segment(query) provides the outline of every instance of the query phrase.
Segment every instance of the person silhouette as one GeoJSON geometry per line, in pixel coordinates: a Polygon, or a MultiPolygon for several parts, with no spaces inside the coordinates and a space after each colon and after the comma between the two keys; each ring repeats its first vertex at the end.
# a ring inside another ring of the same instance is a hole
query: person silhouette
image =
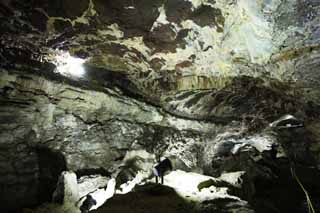
{"type": "Polygon", "coordinates": [[[171,171],[173,170],[171,161],[167,158],[161,161],[160,158],[160,156],[158,156],[157,161],[158,159],[158,163],[154,166],[153,170],[153,174],[154,174],[156,179],[156,183],[160,182],[159,181],[159,176],[161,180],[161,184],[164,184],[164,176],[166,172],[171,171]]]}

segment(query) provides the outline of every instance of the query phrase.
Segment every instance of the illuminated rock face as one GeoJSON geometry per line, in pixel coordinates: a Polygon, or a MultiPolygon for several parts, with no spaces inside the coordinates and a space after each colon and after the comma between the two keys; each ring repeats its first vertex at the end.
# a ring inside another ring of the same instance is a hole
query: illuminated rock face
{"type": "MultiPolygon", "coordinates": [[[[254,2],[248,0],[228,1],[210,1],[180,0],[168,1],[158,0],[153,2],[124,0],[116,3],[112,1],[86,0],[77,3],[78,7],[73,10],[74,1],[58,1],[54,3],[42,0],[31,3],[10,0],[2,3],[2,14],[6,16],[1,23],[4,34],[0,36],[3,43],[1,58],[7,64],[28,58],[32,58],[36,64],[40,61],[54,61],[52,47],[69,51],[71,55],[88,59],[85,65],[94,70],[98,68],[99,76],[114,74],[125,76],[131,87],[122,86],[155,102],[164,104],[163,99],[170,95],[180,91],[200,89],[220,89],[229,85],[231,80],[240,76],[250,76],[256,78],[274,79],[298,89],[305,98],[319,103],[318,96],[319,75],[316,69],[319,62],[319,27],[318,23],[319,3],[307,0],[301,1],[273,0],[254,2]],[[10,19],[14,21],[16,25],[11,25],[10,19]],[[22,13],[14,13],[17,9],[22,13]],[[19,58],[11,58],[18,54],[19,58]]],[[[89,80],[101,85],[97,80],[95,76],[89,80]]]]}
{"type": "Polygon", "coordinates": [[[319,70],[320,2],[310,0],[264,0],[260,1],[244,0],[153,0],[117,0],[64,0],[54,1],[42,0],[30,1],[7,0],[0,3],[0,163],[0,201],[7,204],[6,208],[31,207],[49,199],[59,175],[64,170],[82,171],[91,170],[113,175],[123,163],[127,152],[134,150],[144,150],[151,155],[160,154],[173,158],[177,168],[217,177],[223,172],[245,171],[247,180],[255,186],[247,184],[256,199],[244,192],[241,196],[259,210],[264,208],[272,212],[274,206],[282,212],[297,207],[304,198],[290,180],[289,159],[297,161],[297,170],[314,178],[301,177],[303,182],[311,188],[312,197],[319,198],[319,185],[312,180],[317,180],[320,166],[319,148],[320,78],[319,70]],[[304,121],[304,128],[280,131],[269,129],[269,124],[285,114],[291,114],[304,121]],[[287,187],[293,190],[288,194],[297,194],[292,200],[297,206],[290,206],[280,199],[287,187]],[[264,194],[277,194],[274,200],[267,200],[264,194]],[[265,186],[271,190],[264,193],[265,186]],[[273,185],[279,190],[271,191],[273,185]],[[272,143],[272,149],[265,150],[272,143]]]}
{"type": "MultiPolygon", "coordinates": [[[[319,165],[317,133],[318,135],[317,120],[312,121],[311,116],[317,116],[317,112],[311,113],[314,108],[299,104],[292,97],[280,98],[281,93],[262,87],[260,96],[249,95],[243,100],[239,99],[245,89],[229,91],[230,95],[222,96],[216,93],[216,98],[220,97],[224,102],[217,106],[212,101],[210,107],[221,113],[225,110],[235,116],[205,118],[201,117],[197,120],[182,118],[176,111],[166,112],[162,109],[124,95],[121,91],[108,89],[101,91],[95,91],[86,84],[76,87],[76,82],[68,80],[64,77],[43,77],[18,71],[14,73],[2,71],[0,86],[2,92],[1,107],[1,142],[2,170],[0,180],[3,187],[8,208],[29,207],[43,201],[50,201],[59,174],[66,169],[75,171],[79,174],[86,174],[85,169],[98,173],[111,174],[121,172],[129,154],[132,157],[154,156],[160,154],[172,160],[174,169],[197,172],[216,177],[220,176],[223,172],[245,171],[243,192],[236,195],[247,201],[258,210],[264,206],[258,202],[263,199],[266,205],[275,205],[280,209],[288,210],[288,204],[266,199],[263,194],[258,193],[266,185],[277,186],[274,192],[276,200],[288,191],[287,187],[293,190],[289,192],[298,196],[291,198],[298,203],[290,208],[298,208],[304,198],[292,181],[288,159],[297,159],[300,163],[312,166],[319,165]],[[269,119],[296,109],[306,120],[306,125],[303,129],[283,130],[279,132],[268,129],[269,119]],[[255,103],[254,107],[247,107],[250,102],[255,103]],[[232,113],[229,103],[236,110],[232,113]],[[133,150],[143,150],[143,152],[137,152],[133,150]],[[258,201],[252,198],[259,197],[258,201]],[[236,104],[231,100],[237,100],[236,104]]],[[[318,171],[308,170],[304,173],[314,178],[310,180],[304,176],[300,176],[306,185],[316,184],[311,180],[318,179],[318,171]]],[[[188,105],[195,106],[200,100],[186,104],[180,99],[182,106],[188,105]]],[[[149,168],[151,163],[157,160],[148,158],[148,166],[142,169],[149,168]]],[[[312,192],[317,197],[317,183],[312,192]]],[[[255,92],[259,92],[255,86],[255,92]]],[[[303,171],[303,166],[299,168],[303,171]]]]}

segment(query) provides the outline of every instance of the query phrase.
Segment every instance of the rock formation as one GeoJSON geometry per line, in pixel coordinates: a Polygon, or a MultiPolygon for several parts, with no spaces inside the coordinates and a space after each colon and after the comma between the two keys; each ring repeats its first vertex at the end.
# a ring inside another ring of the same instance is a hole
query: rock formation
{"type": "MultiPolygon", "coordinates": [[[[174,168],[188,172],[193,172],[217,178],[229,173],[244,172],[241,190],[232,188],[232,193],[247,204],[230,200],[213,200],[202,203],[212,211],[220,211],[222,207],[232,211],[279,212],[307,212],[311,205],[305,202],[308,194],[316,213],[320,207],[320,139],[320,59],[320,2],[313,0],[169,0],[118,0],[55,0],[0,0],[0,212],[16,212],[24,208],[33,209],[51,200],[59,177],[63,171],[74,171],[79,179],[84,176],[101,175],[108,179],[124,172],[126,167],[131,175],[125,175],[124,180],[152,167],[158,155],[173,159],[174,168]],[[285,115],[291,115],[304,124],[295,128],[278,128],[270,124],[285,115]],[[138,157],[138,170],[128,166],[128,159],[138,157]]],[[[94,185],[95,190],[103,186],[94,185]]]]}

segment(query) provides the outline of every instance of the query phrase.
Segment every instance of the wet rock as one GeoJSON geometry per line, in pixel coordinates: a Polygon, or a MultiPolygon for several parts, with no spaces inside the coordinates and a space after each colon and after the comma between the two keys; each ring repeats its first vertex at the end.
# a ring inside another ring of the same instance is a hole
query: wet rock
{"type": "Polygon", "coordinates": [[[270,127],[277,128],[295,128],[304,127],[303,122],[291,115],[285,115],[270,124],[270,127]]]}

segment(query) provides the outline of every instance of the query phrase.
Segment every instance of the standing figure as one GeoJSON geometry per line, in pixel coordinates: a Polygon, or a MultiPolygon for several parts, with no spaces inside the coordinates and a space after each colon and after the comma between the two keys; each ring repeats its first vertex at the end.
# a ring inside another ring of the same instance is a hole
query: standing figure
{"type": "Polygon", "coordinates": [[[161,184],[165,183],[164,182],[164,178],[163,178],[166,172],[171,171],[172,171],[172,165],[171,161],[167,158],[163,159],[165,160],[160,161],[160,155],[158,158],[158,162],[153,169],[153,174],[155,175],[156,179],[156,183],[158,183],[158,177],[162,178],[161,179],[161,184]]]}

